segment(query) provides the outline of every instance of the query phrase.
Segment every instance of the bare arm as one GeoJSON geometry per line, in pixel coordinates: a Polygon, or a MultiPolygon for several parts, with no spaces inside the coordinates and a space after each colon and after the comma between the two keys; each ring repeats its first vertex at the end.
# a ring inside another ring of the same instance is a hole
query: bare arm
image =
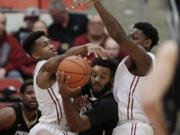
{"type": "Polygon", "coordinates": [[[91,127],[90,121],[88,117],[85,115],[80,116],[74,106],[70,98],[63,98],[63,104],[65,112],[66,117],[70,131],[74,132],[78,132],[83,131],[87,129],[90,129],[91,127]]]}
{"type": "Polygon", "coordinates": [[[1,115],[0,120],[0,130],[5,129],[7,129],[11,127],[14,123],[16,119],[16,115],[14,110],[12,109],[14,108],[8,107],[0,109],[0,117],[1,115]]]}
{"type": "Polygon", "coordinates": [[[77,91],[79,91],[80,87],[78,90],[77,88],[73,89],[69,88],[67,84],[68,84],[68,78],[66,77],[64,77],[64,73],[61,73],[61,78],[59,78],[58,74],[60,73],[57,73],[57,79],[59,83],[60,93],[62,97],[63,101],[63,105],[65,113],[69,128],[70,128],[70,131],[75,132],[79,132],[84,130],[89,129],[91,128],[91,124],[89,119],[86,115],[80,116],[77,111],[74,105],[71,100],[72,94],[71,96],[71,92],[72,90],[77,91]]]}
{"type": "Polygon", "coordinates": [[[99,1],[95,0],[94,5],[101,17],[110,35],[120,46],[124,51],[128,53],[135,64],[138,72],[141,76],[143,76],[148,72],[150,68],[152,63],[152,59],[151,58],[147,53],[145,49],[140,46],[133,43],[127,36],[121,25],[118,22],[102,5],[99,1]]]}
{"type": "Polygon", "coordinates": [[[50,58],[42,67],[39,72],[37,78],[37,83],[40,88],[45,89],[46,89],[52,86],[55,81],[55,74],[57,71],[58,66],[61,61],[65,58],[72,55],[80,55],[84,54],[88,52],[95,53],[96,56],[98,56],[98,55],[104,58],[107,57],[104,55],[106,55],[105,51],[100,47],[96,46],[98,45],[90,44],[85,44],[87,45],[78,46],[70,48],[67,52],[61,55],[50,58]]]}
{"type": "Polygon", "coordinates": [[[148,83],[144,89],[145,90],[143,96],[143,102],[144,110],[147,114],[152,122],[158,135],[166,135],[166,129],[165,120],[163,112],[162,101],[163,96],[166,92],[169,86],[172,81],[175,70],[176,65],[177,61],[178,52],[177,51],[178,49],[176,43],[172,41],[169,41],[162,45],[157,54],[157,67],[155,67],[155,68],[149,79],[147,83],[148,83]]]}

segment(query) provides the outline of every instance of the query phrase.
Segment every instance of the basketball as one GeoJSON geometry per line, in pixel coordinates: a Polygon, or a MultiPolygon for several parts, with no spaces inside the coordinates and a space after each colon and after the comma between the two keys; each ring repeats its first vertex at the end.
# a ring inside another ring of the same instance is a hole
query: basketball
{"type": "Polygon", "coordinates": [[[67,76],[71,77],[70,78],[68,83],[69,87],[74,88],[76,87],[85,85],[88,81],[90,76],[91,70],[89,63],[88,64],[87,60],[83,59],[82,57],[76,56],[70,56],[66,58],[59,64],[58,71],[64,71],[64,75],[67,76]]]}

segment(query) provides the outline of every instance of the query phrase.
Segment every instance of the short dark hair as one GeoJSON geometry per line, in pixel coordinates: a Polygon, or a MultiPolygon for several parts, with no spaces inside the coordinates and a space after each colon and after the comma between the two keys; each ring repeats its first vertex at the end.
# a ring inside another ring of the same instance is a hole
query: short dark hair
{"type": "Polygon", "coordinates": [[[23,47],[26,52],[31,55],[35,45],[35,41],[42,36],[45,36],[45,33],[42,31],[37,31],[35,32],[31,32],[24,41],[23,43],[23,47]]]}
{"type": "Polygon", "coordinates": [[[96,58],[91,65],[93,67],[96,65],[104,67],[109,68],[111,72],[111,77],[114,77],[118,64],[117,61],[114,60],[109,58],[108,59],[96,58]]]}
{"type": "Polygon", "coordinates": [[[140,29],[146,37],[151,39],[152,41],[152,43],[150,49],[151,49],[156,45],[158,44],[159,38],[158,32],[156,28],[152,26],[153,25],[147,22],[140,22],[136,23],[133,27],[134,28],[140,29]]]}
{"type": "Polygon", "coordinates": [[[20,94],[24,94],[26,87],[30,85],[33,85],[33,80],[31,79],[29,79],[25,81],[22,85],[20,89],[20,94]]]}

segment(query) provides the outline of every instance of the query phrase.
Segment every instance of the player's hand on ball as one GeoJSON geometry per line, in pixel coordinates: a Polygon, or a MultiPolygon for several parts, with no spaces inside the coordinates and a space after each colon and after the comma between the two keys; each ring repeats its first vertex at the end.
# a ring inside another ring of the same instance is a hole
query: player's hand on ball
{"type": "Polygon", "coordinates": [[[81,88],[80,87],[74,88],[70,88],[68,85],[68,84],[70,77],[69,76],[65,76],[64,73],[65,72],[59,72],[59,70],[56,74],[56,78],[58,82],[59,89],[60,95],[61,93],[62,98],[68,98],[75,97],[73,96],[77,94],[75,93],[79,93],[81,90],[81,88]]]}
{"type": "Polygon", "coordinates": [[[98,1],[99,0],[73,0],[73,1],[72,5],[67,8],[67,9],[71,9],[76,7],[80,5],[86,5],[87,6],[96,4],[94,3],[98,1]]]}
{"type": "Polygon", "coordinates": [[[89,43],[87,44],[86,44],[88,52],[88,54],[89,56],[92,52],[94,54],[96,58],[99,57],[101,57],[103,59],[107,59],[107,51],[98,45],[96,44],[89,43]]]}

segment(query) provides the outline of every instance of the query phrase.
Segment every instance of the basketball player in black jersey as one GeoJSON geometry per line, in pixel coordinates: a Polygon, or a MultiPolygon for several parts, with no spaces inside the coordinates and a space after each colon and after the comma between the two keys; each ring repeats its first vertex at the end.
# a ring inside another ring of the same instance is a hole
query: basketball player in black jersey
{"type": "Polygon", "coordinates": [[[168,91],[168,88],[172,85],[174,88],[174,96],[175,104],[178,108],[179,110],[180,104],[180,46],[174,41],[167,41],[160,47],[158,52],[157,53],[157,67],[155,67],[155,69],[153,73],[150,77],[147,83],[147,87],[143,90],[145,90],[143,96],[143,103],[144,109],[151,121],[154,126],[155,132],[155,134],[160,135],[168,135],[167,123],[164,116],[162,104],[162,100],[164,96],[168,91]]]}
{"type": "Polygon", "coordinates": [[[70,98],[74,96],[68,92],[73,91],[67,85],[65,80],[68,78],[64,77],[63,76],[63,72],[61,78],[59,78],[59,82],[60,92],[62,96],[64,109],[65,109],[65,113],[68,124],[71,131],[76,132],[80,132],[79,135],[102,135],[104,131],[104,135],[112,135],[113,128],[115,127],[118,121],[118,107],[116,102],[113,97],[112,91],[112,87],[114,76],[117,66],[116,62],[112,60],[109,59],[105,60],[100,59],[102,58],[98,58],[93,61],[92,66],[92,73],[90,79],[90,84],[86,85],[87,86],[82,89],[82,94],[88,94],[89,102],[90,100],[90,105],[88,104],[89,109],[87,109],[87,111],[81,115],[80,116],[73,105],[73,101],[72,103],[70,98]]]}
{"type": "Polygon", "coordinates": [[[35,96],[33,86],[33,81],[31,80],[26,80],[22,85],[20,91],[20,97],[22,102],[11,105],[11,106],[0,109],[0,135],[26,135],[33,126],[37,123],[40,116],[41,115],[39,110],[38,109],[37,110],[38,106],[35,96]]]}

